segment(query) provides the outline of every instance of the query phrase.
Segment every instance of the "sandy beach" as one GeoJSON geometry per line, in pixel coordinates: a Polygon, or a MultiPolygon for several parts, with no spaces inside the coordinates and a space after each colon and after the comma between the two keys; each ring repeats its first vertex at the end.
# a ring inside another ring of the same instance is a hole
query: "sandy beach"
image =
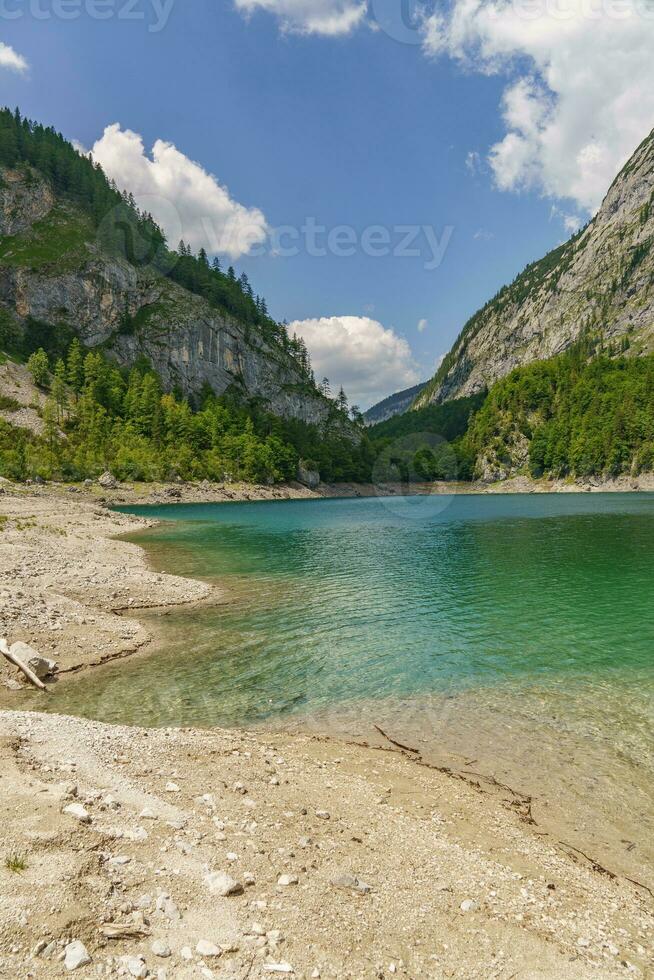
{"type": "MultiPolygon", "coordinates": [[[[382,978],[390,977],[583,978],[653,975],[654,898],[642,885],[595,863],[592,855],[567,849],[531,821],[528,801],[489,780],[462,779],[458,773],[430,767],[418,752],[393,744],[393,732],[380,733],[375,745],[353,744],[316,735],[125,728],[54,715],[16,711],[16,687],[27,682],[0,657],[0,791],[4,839],[0,856],[0,977],[66,976],[73,961],[79,976],[259,978],[268,976],[382,978]]],[[[107,503],[313,496],[306,488],[170,487],[65,488],[4,486],[0,499],[0,636],[27,642],[59,663],[61,680],[46,695],[51,709],[66,675],[156,647],[156,616],[141,624],[138,610],[222,601],[218,587],[151,570],[140,547],[115,537],[149,527],[150,521],[111,512],[107,503]]],[[[365,494],[366,488],[340,488],[341,494],[365,494]]]]}

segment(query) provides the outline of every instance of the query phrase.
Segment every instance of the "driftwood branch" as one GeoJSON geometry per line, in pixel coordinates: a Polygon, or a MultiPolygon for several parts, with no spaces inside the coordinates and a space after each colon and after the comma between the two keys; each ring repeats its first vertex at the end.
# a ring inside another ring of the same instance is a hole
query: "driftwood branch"
{"type": "Polygon", "coordinates": [[[399,742],[390,737],[383,729],[376,724],[373,723],[373,727],[389,742],[393,745],[401,749],[415,754],[420,755],[420,750],[417,749],[399,742]]]}
{"type": "Polygon", "coordinates": [[[0,653],[23,673],[31,683],[39,689],[47,693],[47,687],[36,675],[30,668],[11,652],[4,638],[0,638],[0,653]]]}

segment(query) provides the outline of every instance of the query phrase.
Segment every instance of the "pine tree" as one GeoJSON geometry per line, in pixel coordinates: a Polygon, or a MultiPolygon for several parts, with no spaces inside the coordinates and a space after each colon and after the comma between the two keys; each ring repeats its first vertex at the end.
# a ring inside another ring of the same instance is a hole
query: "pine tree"
{"type": "Polygon", "coordinates": [[[27,363],[27,367],[31,374],[35,384],[40,387],[46,387],[49,381],[50,375],[48,354],[42,348],[40,348],[30,356],[27,363]]]}
{"type": "Polygon", "coordinates": [[[76,337],[71,344],[67,355],[66,374],[68,384],[77,396],[81,392],[84,381],[83,356],[80,342],[76,337]]]}
{"type": "Polygon", "coordinates": [[[57,421],[60,426],[66,418],[68,405],[68,391],[66,381],[66,366],[63,359],[59,359],[56,364],[51,389],[51,396],[57,408],[57,421]]]}

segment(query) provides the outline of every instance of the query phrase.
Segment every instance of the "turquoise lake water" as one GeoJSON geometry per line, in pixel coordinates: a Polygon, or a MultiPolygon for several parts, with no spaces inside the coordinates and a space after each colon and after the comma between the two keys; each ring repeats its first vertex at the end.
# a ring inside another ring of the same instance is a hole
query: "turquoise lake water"
{"type": "MultiPolygon", "coordinates": [[[[107,720],[131,721],[138,710],[141,722],[156,724],[245,724],[370,700],[488,689],[517,690],[535,685],[556,691],[578,686],[654,689],[654,495],[573,494],[382,498],[133,507],[129,510],[171,522],[140,536],[159,568],[218,581],[226,588],[229,602],[216,608],[175,613],[165,619],[171,645],[162,657],[107,671],[80,685],[86,712],[107,720]],[[149,694],[144,704],[137,675],[146,677],[149,694]],[[129,695],[126,673],[139,696],[129,695]]],[[[78,698],[73,685],[60,699],[78,698]]]]}
{"type": "MultiPolygon", "coordinates": [[[[488,773],[533,796],[538,826],[600,858],[603,864],[654,886],[654,495],[634,494],[474,495],[293,501],[128,508],[167,522],[132,538],[146,548],[152,565],[163,571],[211,580],[225,589],[222,604],[151,615],[161,638],[157,654],[112,664],[59,685],[48,709],[118,723],[162,726],[244,726],[311,731],[379,742],[376,724],[440,764],[488,773]]],[[[42,700],[28,692],[29,705],[42,709],[42,700]]]]}

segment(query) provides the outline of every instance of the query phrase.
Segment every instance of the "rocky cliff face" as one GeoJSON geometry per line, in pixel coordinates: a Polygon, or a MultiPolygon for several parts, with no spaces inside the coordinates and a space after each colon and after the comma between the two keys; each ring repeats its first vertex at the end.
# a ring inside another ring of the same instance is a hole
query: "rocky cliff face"
{"type": "Polygon", "coordinates": [[[6,171],[0,175],[0,304],[21,323],[30,317],[48,324],[66,324],[74,328],[88,347],[102,346],[121,363],[129,366],[140,354],[147,357],[167,387],[178,386],[185,394],[197,393],[206,382],[218,394],[234,388],[247,397],[261,398],[274,414],[320,424],[328,415],[329,403],[309,386],[292,358],[280,347],[265,340],[258,331],[211,307],[205,300],[148,269],[137,268],[124,259],[111,255],[101,247],[89,220],[68,203],[56,199],[46,182],[33,172],[27,175],[6,171]]]}
{"type": "Polygon", "coordinates": [[[414,408],[478,392],[519,365],[553,356],[569,347],[585,328],[603,332],[605,339],[638,355],[654,349],[654,132],[641,145],[611,187],[598,214],[583,231],[540,261],[529,266],[510,286],[506,287],[468,322],[434,378],[416,400],[414,408]]]}

